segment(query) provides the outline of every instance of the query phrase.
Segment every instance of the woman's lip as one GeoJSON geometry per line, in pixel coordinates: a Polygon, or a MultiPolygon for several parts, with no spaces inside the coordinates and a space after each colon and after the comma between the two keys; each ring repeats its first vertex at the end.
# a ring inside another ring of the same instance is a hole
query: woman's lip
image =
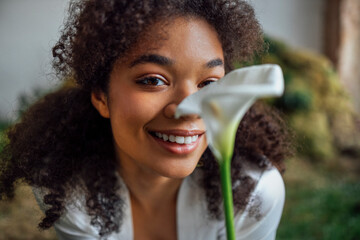
{"type": "Polygon", "coordinates": [[[156,132],[168,135],[181,136],[190,136],[199,135],[199,136],[205,133],[205,131],[201,130],[189,130],[175,129],[173,130],[149,130],[149,132],[156,132]]]}
{"type": "Polygon", "coordinates": [[[189,144],[179,144],[175,142],[163,141],[164,140],[150,134],[149,135],[159,146],[168,151],[174,154],[188,154],[194,151],[197,147],[198,146],[202,135],[199,135],[198,139],[196,141],[189,144]]]}

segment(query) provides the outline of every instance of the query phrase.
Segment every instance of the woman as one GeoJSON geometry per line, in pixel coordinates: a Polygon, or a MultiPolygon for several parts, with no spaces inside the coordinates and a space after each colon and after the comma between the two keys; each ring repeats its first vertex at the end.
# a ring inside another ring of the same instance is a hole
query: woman
{"type": "MultiPolygon", "coordinates": [[[[224,76],[231,69],[234,62],[248,60],[262,45],[260,26],[254,16],[253,10],[245,1],[221,0],[158,0],[136,1],[114,0],[85,0],[72,2],[69,17],[59,41],[53,49],[54,66],[61,78],[74,78],[77,86],[64,88],[45,97],[29,109],[20,122],[8,132],[10,142],[1,155],[1,195],[12,197],[14,181],[21,179],[32,186],[40,205],[45,212],[45,217],[39,225],[43,229],[54,226],[60,239],[96,239],[100,237],[112,239],[226,239],[226,234],[222,212],[221,192],[217,164],[207,148],[205,124],[197,115],[174,119],[176,106],[187,96],[224,76]]],[[[238,239],[274,239],[284,203],[284,185],[276,166],[282,171],[282,161],[288,153],[288,143],[281,121],[270,111],[260,105],[255,105],[246,115],[239,127],[232,168],[236,228],[238,239]]]]}

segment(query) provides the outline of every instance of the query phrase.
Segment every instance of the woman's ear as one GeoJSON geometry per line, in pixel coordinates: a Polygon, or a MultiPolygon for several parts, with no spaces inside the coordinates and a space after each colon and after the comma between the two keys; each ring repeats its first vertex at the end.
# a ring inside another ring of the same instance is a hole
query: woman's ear
{"type": "Polygon", "coordinates": [[[94,107],[95,107],[102,117],[107,118],[111,117],[109,115],[108,101],[107,97],[103,91],[92,91],[91,96],[91,101],[94,107]]]}

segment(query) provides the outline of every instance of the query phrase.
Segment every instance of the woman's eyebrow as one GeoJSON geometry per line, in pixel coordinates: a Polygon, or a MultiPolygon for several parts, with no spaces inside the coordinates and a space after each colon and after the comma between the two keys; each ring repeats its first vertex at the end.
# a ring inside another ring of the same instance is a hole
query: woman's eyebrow
{"type": "Polygon", "coordinates": [[[210,60],[210,61],[206,63],[206,67],[209,68],[217,67],[218,66],[223,66],[224,64],[223,60],[219,58],[215,58],[217,59],[210,60]]]}
{"type": "Polygon", "coordinates": [[[151,54],[147,55],[142,55],[140,56],[130,63],[130,68],[136,66],[134,65],[149,63],[154,63],[160,65],[164,65],[168,66],[174,64],[175,61],[171,59],[164,56],[159,55],[155,54],[151,54]]]}

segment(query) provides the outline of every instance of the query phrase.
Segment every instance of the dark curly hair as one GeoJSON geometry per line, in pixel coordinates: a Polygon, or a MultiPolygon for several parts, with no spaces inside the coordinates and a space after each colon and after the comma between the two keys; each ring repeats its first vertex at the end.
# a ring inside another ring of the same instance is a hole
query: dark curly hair
{"type": "MultiPolygon", "coordinates": [[[[262,45],[261,29],[255,17],[253,9],[245,1],[229,0],[85,0],[70,2],[69,15],[60,39],[53,49],[54,60],[53,66],[61,79],[75,78],[76,86],[62,88],[46,96],[32,106],[23,116],[20,122],[9,129],[7,133],[9,143],[1,153],[0,172],[0,197],[14,197],[14,184],[18,181],[26,182],[32,186],[47,189],[43,201],[48,207],[45,213],[45,217],[38,226],[43,229],[51,227],[64,211],[66,205],[77,191],[83,192],[86,200],[86,209],[92,219],[91,223],[100,229],[99,236],[105,236],[120,229],[124,204],[120,196],[116,194],[120,188],[114,169],[118,168],[115,157],[110,124],[108,119],[102,118],[92,105],[90,99],[91,91],[99,90],[107,92],[110,72],[116,60],[125,56],[141,40],[141,36],[149,27],[158,22],[168,23],[176,17],[195,17],[204,19],[217,30],[224,52],[226,72],[231,70],[234,62],[248,60],[256,51],[261,51],[262,45]]],[[[275,112],[258,103],[253,106],[244,117],[238,129],[234,156],[232,163],[232,177],[233,185],[241,179],[242,185],[233,189],[236,210],[243,209],[254,186],[254,181],[242,171],[244,162],[250,163],[262,169],[271,164],[275,165],[281,171],[285,170],[282,161],[290,152],[290,145],[285,125],[275,112]]],[[[217,164],[208,148],[200,159],[204,165],[198,170],[203,172],[199,183],[205,190],[209,214],[213,218],[221,218],[221,195],[218,168],[217,164]]]]}

